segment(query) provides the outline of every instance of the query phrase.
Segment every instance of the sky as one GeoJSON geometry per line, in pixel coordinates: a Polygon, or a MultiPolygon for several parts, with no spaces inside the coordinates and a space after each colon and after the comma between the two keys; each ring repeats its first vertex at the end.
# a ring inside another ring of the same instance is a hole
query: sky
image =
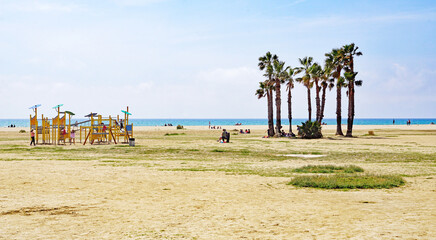
{"type": "MultiPolygon", "coordinates": [[[[355,43],[363,54],[355,59],[355,69],[358,73],[357,78],[363,80],[363,86],[356,88],[356,118],[436,118],[436,1],[374,0],[359,1],[293,0],[284,1],[272,0],[218,0],[214,1],[192,0],[112,0],[100,1],[0,0],[0,118],[28,118],[32,111],[27,108],[40,103],[39,113],[54,117],[56,112],[51,107],[60,104],[80,117],[91,112],[115,116],[128,106],[134,118],[267,118],[266,99],[257,99],[255,93],[259,82],[264,80],[263,72],[258,69],[258,58],[268,51],[278,55],[287,66],[299,67],[298,57],[312,56],[317,63],[324,64],[325,53],[349,43],[355,43]]],[[[293,118],[307,118],[307,91],[298,83],[293,91],[293,118]]],[[[333,91],[328,93],[325,114],[326,118],[335,118],[336,95],[333,91]]],[[[283,86],[282,97],[282,117],[287,118],[286,92],[283,86]]],[[[343,97],[343,117],[346,117],[346,98],[343,97]]]]}

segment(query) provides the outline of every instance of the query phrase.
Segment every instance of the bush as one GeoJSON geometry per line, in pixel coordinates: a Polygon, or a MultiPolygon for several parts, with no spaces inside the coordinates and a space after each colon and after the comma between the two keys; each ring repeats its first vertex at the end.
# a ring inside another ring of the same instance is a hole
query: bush
{"type": "Polygon", "coordinates": [[[303,121],[301,126],[297,126],[298,130],[298,135],[302,138],[309,139],[322,138],[321,127],[320,123],[319,123],[316,121],[307,121],[304,123],[303,121]]]}
{"type": "Polygon", "coordinates": [[[353,165],[344,166],[324,165],[309,165],[300,168],[294,169],[293,172],[302,173],[348,173],[363,172],[364,170],[360,167],[353,165]]]}
{"type": "Polygon", "coordinates": [[[185,128],[181,125],[177,125],[176,129],[183,129],[185,128]]]}
{"type": "Polygon", "coordinates": [[[26,131],[22,129],[22,130],[19,131],[19,133],[26,133],[26,131]]]}
{"type": "Polygon", "coordinates": [[[289,184],[300,187],[324,188],[327,189],[358,189],[389,188],[398,187],[405,184],[405,182],[400,176],[388,175],[355,175],[337,174],[339,175],[307,176],[299,176],[294,178],[289,184]]]}

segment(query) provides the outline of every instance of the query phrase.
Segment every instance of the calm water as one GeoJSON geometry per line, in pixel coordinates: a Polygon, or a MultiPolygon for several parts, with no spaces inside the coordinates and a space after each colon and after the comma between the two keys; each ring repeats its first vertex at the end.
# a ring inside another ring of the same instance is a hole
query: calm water
{"type": "MultiPolygon", "coordinates": [[[[210,120],[212,126],[233,125],[237,123],[242,123],[242,125],[267,125],[267,119],[130,119],[130,123],[132,123],[136,126],[161,126],[170,123],[176,126],[179,124],[185,126],[208,126],[210,120]]],[[[392,125],[393,119],[367,119],[363,118],[361,119],[355,119],[354,124],[357,125],[392,125]]],[[[9,125],[14,124],[18,127],[29,127],[29,119],[0,119],[0,127],[6,127],[9,125]]],[[[425,119],[410,119],[413,125],[418,124],[426,125],[432,122],[436,123],[436,118],[429,118],[425,119]]],[[[405,125],[408,119],[395,119],[395,125],[405,125]]],[[[324,119],[324,122],[330,125],[336,125],[336,119],[324,119]]],[[[306,119],[293,119],[293,125],[301,124],[301,122],[306,121],[306,119]]],[[[282,126],[290,125],[288,119],[282,119],[282,126]]],[[[73,122],[77,121],[79,122],[87,119],[74,118],[73,122]]],[[[342,123],[346,124],[347,120],[343,118],[342,123]]]]}

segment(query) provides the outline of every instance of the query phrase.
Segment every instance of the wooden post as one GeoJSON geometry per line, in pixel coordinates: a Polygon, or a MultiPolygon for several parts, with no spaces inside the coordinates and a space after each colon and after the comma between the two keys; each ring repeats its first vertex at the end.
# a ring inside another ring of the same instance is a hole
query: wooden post
{"type": "MultiPolygon", "coordinates": [[[[109,116],[109,129],[111,133],[113,132],[111,131],[112,129],[112,119],[110,115],[109,116]]],[[[112,141],[112,137],[113,135],[112,133],[110,136],[109,134],[109,138],[108,142],[111,142],[112,141]]]]}
{"type": "MultiPolygon", "coordinates": [[[[126,125],[128,125],[128,120],[129,116],[130,115],[126,114],[126,118],[127,120],[126,125]]],[[[129,112],[129,108],[127,105],[127,112],[129,112]]]]}
{"type": "Polygon", "coordinates": [[[57,126],[57,141],[56,139],[57,144],[59,144],[60,138],[60,106],[58,106],[58,110],[56,111],[58,111],[57,126]]]}
{"type": "Polygon", "coordinates": [[[36,143],[38,143],[38,127],[37,112],[37,106],[35,109],[35,129],[36,139],[36,143]]]}

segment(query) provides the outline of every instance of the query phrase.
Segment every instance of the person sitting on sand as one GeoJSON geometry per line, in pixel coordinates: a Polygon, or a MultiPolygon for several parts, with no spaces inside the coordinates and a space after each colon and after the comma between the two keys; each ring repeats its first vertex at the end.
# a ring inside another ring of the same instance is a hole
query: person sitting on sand
{"type": "Polygon", "coordinates": [[[34,146],[36,146],[35,139],[35,134],[34,129],[31,129],[30,136],[31,134],[31,140],[30,147],[32,144],[32,142],[34,146]]]}
{"type": "Polygon", "coordinates": [[[243,129],[240,129],[239,133],[241,134],[245,134],[244,133],[243,129]]]}
{"type": "Polygon", "coordinates": [[[227,142],[228,144],[229,140],[229,133],[225,130],[227,129],[223,129],[222,136],[220,138],[220,142],[223,143],[227,142]]]}

